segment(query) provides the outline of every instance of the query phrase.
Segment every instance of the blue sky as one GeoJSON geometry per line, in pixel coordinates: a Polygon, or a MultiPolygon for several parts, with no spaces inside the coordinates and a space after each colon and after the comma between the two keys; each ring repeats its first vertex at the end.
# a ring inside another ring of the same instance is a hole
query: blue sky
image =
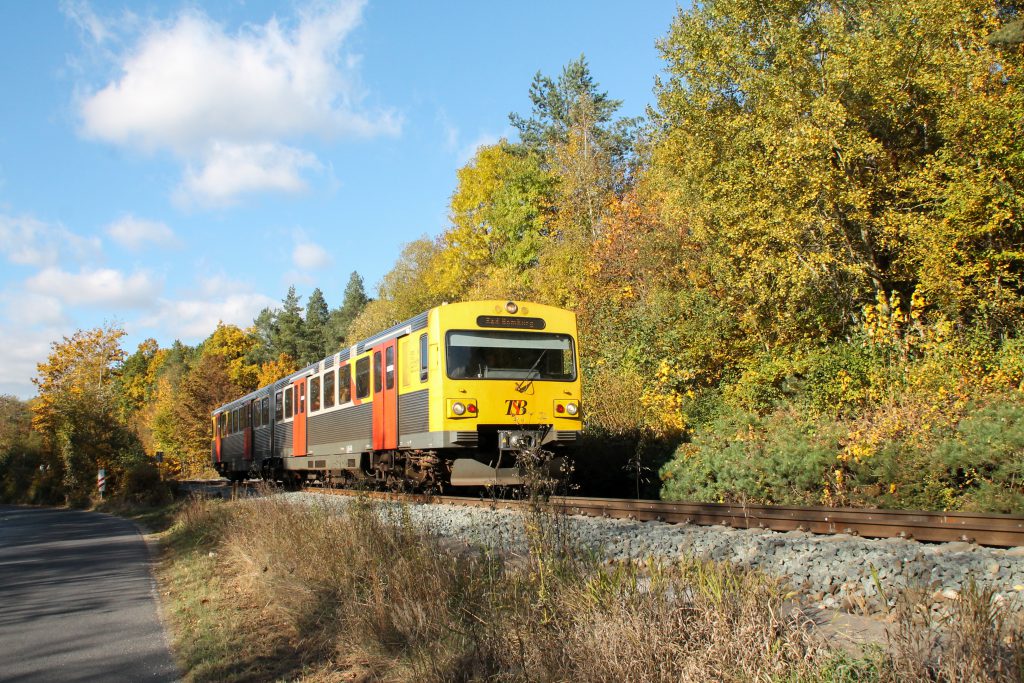
{"type": "Polygon", "coordinates": [[[0,2],[0,341],[0,392],[30,397],[36,362],[45,359],[50,343],[77,330],[109,322],[125,327],[129,351],[141,340],[200,342],[220,320],[246,326],[264,305],[277,305],[291,283],[305,296],[318,285],[335,307],[353,269],[362,274],[371,294],[406,242],[443,231],[456,171],[479,145],[515,137],[508,125],[508,112],[529,113],[529,82],[538,70],[553,77],[568,62],[584,52],[601,87],[624,102],[623,115],[640,115],[652,100],[652,81],[661,68],[654,42],[666,33],[676,10],[676,0],[644,0],[629,7],[620,2],[298,2],[228,1],[215,3],[121,2],[0,2]]]}

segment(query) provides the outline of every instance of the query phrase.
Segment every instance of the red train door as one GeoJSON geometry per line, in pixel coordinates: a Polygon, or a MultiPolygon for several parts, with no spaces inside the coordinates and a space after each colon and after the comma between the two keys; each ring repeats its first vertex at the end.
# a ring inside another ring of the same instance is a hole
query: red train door
{"type": "Polygon", "coordinates": [[[294,394],[295,408],[293,426],[293,456],[303,456],[307,455],[306,415],[306,378],[304,377],[295,381],[294,385],[294,394]]]}
{"type": "Polygon", "coordinates": [[[243,458],[247,460],[251,460],[253,456],[253,434],[252,419],[253,415],[252,410],[252,401],[244,407],[244,418],[245,422],[244,435],[244,443],[243,458]]]}
{"type": "Polygon", "coordinates": [[[219,414],[214,417],[214,449],[216,461],[217,463],[221,462],[221,455],[223,424],[223,414],[219,414]]]}
{"type": "Polygon", "coordinates": [[[374,389],[373,406],[373,450],[393,450],[397,448],[398,442],[397,407],[397,355],[396,350],[397,340],[392,340],[374,348],[373,356],[374,389]]]}

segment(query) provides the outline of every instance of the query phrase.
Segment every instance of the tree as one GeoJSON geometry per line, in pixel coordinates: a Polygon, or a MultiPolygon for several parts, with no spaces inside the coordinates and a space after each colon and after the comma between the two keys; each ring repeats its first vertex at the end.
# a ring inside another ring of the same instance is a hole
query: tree
{"type": "Polygon", "coordinates": [[[921,265],[937,259],[958,272],[936,267],[927,289],[940,292],[942,279],[977,281],[982,274],[972,267],[995,237],[1005,265],[986,258],[990,286],[1020,281],[1008,247],[1020,218],[1020,178],[1014,156],[989,155],[985,148],[1021,149],[1011,129],[1020,127],[1019,105],[1013,115],[1020,58],[998,54],[982,40],[994,27],[999,8],[991,2],[919,0],[895,4],[868,2],[766,4],[750,0],[715,0],[678,15],[660,48],[667,65],[667,78],[657,83],[659,133],[653,163],[669,196],[668,213],[686,224],[695,249],[708,259],[719,291],[725,292],[743,328],[766,348],[840,334],[855,320],[863,306],[896,290],[906,302],[927,274],[921,265]],[[1004,216],[997,223],[975,224],[987,235],[979,241],[969,237],[963,220],[951,221],[950,209],[963,216],[962,207],[978,216],[1004,216]],[[1005,208],[997,213],[980,212],[979,193],[1005,208]]]}
{"type": "Polygon", "coordinates": [[[84,331],[80,330],[59,342],[53,342],[47,361],[37,365],[38,376],[33,379],[39,394],[33,405],[33,425],[42,435],[48,447],[57,454],[63,467],[63,486],[69,501],[79,503],[88,499],[92,492],[97,468],[107,468],[115,478],[144,457],[138,440],[118,418],[120,365],[125,357],[119,343],[125,332],[113,326],[84,331]]]}
{"type": "Polygon", "coordinates": [[[460,285],[477,277],[491,265],[523,271],[535,265],[544,240],[550,233],[557,182],[542,166],[539,155],[503,140],[495,145],[481,147],[469,164],[457,171],[458,185],[452,197],[450,216],[452,227],[444,236],[444,248],[448,252],[442,260],[442,271],[457,284],[447,286],[457,291],[460,285]]]}
{"type": "Polygon", "coordinates": [[[126,358],[120,369],[120,378],[121,387],[119,393],[121,401],[121,419],[127,421],[145,406],[155,388],[155,378],[152,366],[159,352],[159,346],[155,339],[149,338],[139,344],[136,352],[126,358]]]}
{"type": "Polygon", "coordinates": [[[329,309],[322,292],[319,288],[315,288],[308,299],[306,309],[303,331],[303,354],[301,361],[303,366],[317,361],[325,357],[329,353],[328,349],[329,345],[327,339],[328,331],[329,309]]]}
{"type": "Polygon", "coordinates": [[[294,372],[299,369],[298,363],[292,358],[282,353],[276,360],[265,362],[260,367],[257,382],[260,387],[268,386],[294,372]]]}
{"type": "Polygon", "coordinates": [[[283,353],[297,359],[303,358],[303,332],[304,322],[302,316],[302,310],[294,286],[290,286],[286,296],[282,302],[282,308],[277,312],[273,331],[271,348],[273,358],[283,353]]]}
{"type": "Polygon", "coordinates": [[[256,382],[259,371],[259,367],[249,361],[250,353],[257,343],[255,336],[244,331],[234,325],[218,322],[217,329],[201,344],[201,355],[218,355],[223,357],[227,365],[228,375],[234,385],[240,388],[244,392],[252,391],[258,387],[256,382]]]}
{"type": "Polygon", "coordinates": [[[232,381],[228,360],[223,354],[207,353],[200,356],[197,363],[183,379],[176,393],[175,400],[167,419],[173,423],[175,444],[179,450],[183,474],[195,475],[207,467],[210,461],[212,430],[212,412],[215,408],[241,396],[245,392],[232,381]]]}
{"type": "Polygon", "coordinates": [[[528,119],[514,112],[509,115],[510,122],[519,132],[522,143],[531,150],[548,156],[557,147],[568,144],[574,132],[582,135],[587,145],[603,149],[618,162],[632,154],[638,120],[621,118],[615,121],[614,115],[622,105],[622,101],[609,98],[607,92],[602,92],[593,78],[585,56],[581,54],[579,58],[566,65],[556,80],[537,72],[528,93],[532,104],[532,114],[528,119]]]}
{"type": "Polygon", "coordinates": [[[264,307],[254,320],[250,332],[257,342],[250,350],[248,356],[248,361],[256,366],[271,361],[274,357],[274,346],[277,336],[277,330],[276,311],[268,307],[264,307]]]}
{"type": "Polygon", "coordinates": [[[343,301],[340,307],[331,311],[328,326],[329,352],[340,348],[350,341],[348,331],[352,323],[362,312],[371,301],[365,291],[363,278],[357,272],[353,271],[345,288],[343,301]]]}

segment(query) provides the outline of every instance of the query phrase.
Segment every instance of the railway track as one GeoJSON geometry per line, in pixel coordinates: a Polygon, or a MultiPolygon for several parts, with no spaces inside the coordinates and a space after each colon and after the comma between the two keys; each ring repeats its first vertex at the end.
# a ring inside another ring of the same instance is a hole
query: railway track
{"type": "MultiPolygon", "coordinates": [[[[818,534],[846,534],[872,538],[906,538],[929,542],[967,542],[985,546],[1006,547],[1024,546],[1024,516],[959,512],[900,511],[892,510],[697,503],[579,497],[551,497],[550,502],[557,511],[570,514],[682,524],[719,525],[740,529],[759,528],[783,532],[797,530],[818,534]]],[[[422,503],[434,503],[507,509],[525,509],[529,501],[437,495],[368,492],[313,487],[304,490],[316,493],[342,495],[369,495],[375,498],[422,503]]]]}

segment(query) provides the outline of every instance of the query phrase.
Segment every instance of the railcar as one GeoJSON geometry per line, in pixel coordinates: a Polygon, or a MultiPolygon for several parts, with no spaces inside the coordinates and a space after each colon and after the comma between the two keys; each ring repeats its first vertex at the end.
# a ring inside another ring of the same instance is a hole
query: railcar
{"type": "Polygon", "coordinates": [[[537,303],[506,301],[475,301],[437,306],[213,411],[212,464],[220,474],[234,480],[255,477],[297,483],[315,481],[331,485],[359,478],[429,487],[522,484],[521,454],[540,448],[562,458],[578,441],[582,429],[576,315],[569,311],[537,303]]]}

